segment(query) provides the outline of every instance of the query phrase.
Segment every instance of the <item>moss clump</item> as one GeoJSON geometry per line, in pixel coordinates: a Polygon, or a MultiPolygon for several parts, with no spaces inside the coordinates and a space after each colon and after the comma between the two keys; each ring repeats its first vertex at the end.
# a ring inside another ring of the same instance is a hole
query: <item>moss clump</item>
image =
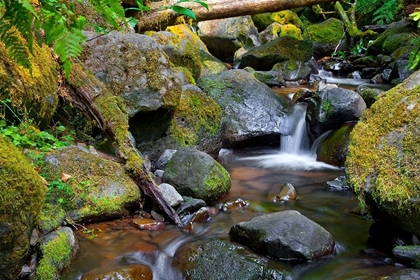
{"type": "Polygon", "coordinates": [[[58,232],[58,235],[53,239],[41,245],[42,258],[36,271],[36,280],[49,280],[60,279],[59,272],[64,268],[69,265],[72,257],[72,250],[70,238],[66,232],[58,232]]]}
{"type": "Polygon", "coordinates": [[[315,43],[319,43],[332,44],[337,45],[344,34],[344,30],[343,23],[339,20],[335,18],[330,18],[323,22],[318,24],[314,24],[309,26],[304,30],[303,37],[304,39],[309,40],[315,43]]]}
{"type": "Polygon", "coordinates": [[[418,202],[420,198],[420,174],[417,169],[420,164],[420,87],[416,81],[419,74],[417,73],[402,84],[388,91],[365,112],[360,121],[355,127],[351,135],[351,140],[348,150],[348,155],[346,163],[346,170],[350,185],[363,202],[366,195],[373,202],[373,206],[378,207],[399,224],[406,230],[418,234],[420,233],[420,221],[416,218],[420,211],[420,206],[418,202]]]}
{"type": "Polygon", "coordinates": [[[301,20],[298,16],[297,14],[290,10],[282,10],[284,11],[275,12],[271,14],[271,18],[273,21],[283,25],[287,25],[290,24],[295,26],[299,29],[303,28],[303,25],[301,20]]]}
{"type": "Polygon", "coordinates": [[[301,40],[303,39],[301,29],[292,24],[285,24],[287,25],[282,25],[280,29],[281,30],[280,37],[288,36],[291,37],[301,40]]]}
{"type": "Polygon", "coordinates": [[[0,42],[0,100],[9,99],[12,101],[12,108],[17,115],[28,117],[35,120],[36,123],[44,125],[48,123],[53,115],[58,104],[57,87],[58,83],[57,78],[58,74],[57,70],[58,66],[56,62],[53,58],[50,50],[48,46],[44,45],[40,47],[37,43],[33,44],[33,56],[30,54],[30,60],[32,64],[32,76],[28,69],[24,68],[8,57],[4,44],[0,42]]]}
{"type": "Polygon", "coordinates": [[[11,144],[9,140],[0,135],[0,187],[0,227],[1,228],[0,235],[1,240],[0,249],[0,266],[2,267],[0,274],[0,279],[15,279],[17,275],[20,271],[29,248],[29,242],[34,224],[43,203],[46,189],[42,179],[19,150],[11,144]]]}

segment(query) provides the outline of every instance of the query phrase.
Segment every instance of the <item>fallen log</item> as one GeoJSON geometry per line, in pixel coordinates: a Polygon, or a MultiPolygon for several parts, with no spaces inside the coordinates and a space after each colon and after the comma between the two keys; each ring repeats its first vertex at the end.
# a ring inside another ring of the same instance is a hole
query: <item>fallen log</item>
{"type": "MultiPolygon", "coordinates": [[[[209,11],[199,4],[192,2],[184,2],[179,5],[189,9],[190,9],[196,14],[196,21],[201,21],[226,18],[263,13],[268,12],[273,12],[290,9],[325,3],[332,3],[336,1],[328,0],[233,0],[229,1],[221,0],[213,0],[204,2],[209,6],[209,11]]],[[[158,6],[162,3],[161,6],[166,5],[162,2],[154,2],[153,3],[152,11],[146,12],[135,12],[132,16],[137,18],[139,21],[137,26],[139,31],[156,30],[164,30],[167,26],[174,25],[185,22],[185,18],[171,10],[155,10],[154,7],[158,6]]]]}

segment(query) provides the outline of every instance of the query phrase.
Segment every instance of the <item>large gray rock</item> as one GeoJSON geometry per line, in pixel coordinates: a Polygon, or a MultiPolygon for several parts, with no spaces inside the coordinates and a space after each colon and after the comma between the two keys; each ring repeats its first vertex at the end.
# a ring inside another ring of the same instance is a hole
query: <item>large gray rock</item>
{"type": "Polygon", "coordinates": [[[293,210],[288,210],[256,217],[248,221],[234,225],[230,230],[229,235],[240,242],[249,246],[259,253],[275,259],[296,260],[304,261],[307,260],[313,260],[332,253],[334,248],[334,242],[331,234],[318,224],[312,221],[298,212],[293,210]]]}
{"type": "Polygon", "coordinates": [[[199,79],[198,85],[223,108],[223,121],[222,125],[223,135],[223,147],[238,147],[246,145],[262,145],[279,144],[280,135],[279,128],[284,116],[283,112],[289,105],[287,100],[280,97],[267,86],[258,81],[249,73],[244,70],[235,69],[226,71],[216,75],[212,75],[199,79]]]}
{"type": "Polygon", "coordinates": [[[219,19],[199,22],[197,26],[198,28],[198,35],[206,45],[209,51],[216,57],[224,61],[232,61],[235,52],[245,44],[250,42],[257,46],[260,44],[257,27],[256,29],[250,16],[243,16],[241,17],[236,17],[223,19],[219,19]]]}
{"type": "Polygon", "coordinates": [[[301,40],[291,37],[285,36],[273,40],[259,47],[253,48],[242,56],[239,68],[243,68],[249,66],[257,70],[269,70],[277,63],[288,60],[292,60],[305,62],[311,60],[313,53],[313,47],[311,42],[306,40],[301,40]]]}
{"type": "MultiPolygon", "coordinates": [[[[84,57],[84,65],[116,95],[119,95],[124,101],[128,115],[131,117],[140,112],[154,111],[160,108],[167,109],[174,109],[179,103],[182,85],[179,77],[172,67],[168,58],[162,50],[161,46],[152,38],[148,36],[134,33],[125,34],[121,34],[117,32],[111,32],[108,34],[89,41],[89,43],[85,48],[84,57]]],[[[93,36],[91,33],[87,36],[93,36]]]]}
{"type": "Polygon", "coordinates": [[[231,181],[229,173],[216,161],[209,155],[192,148],[185,148],[177,151],[171,158],[167,164],[165,170],[162,180],[164,183],[168,183],[175,187],[178,192],[184,196],[189,196],[206,200],[210,200],[215,199],[227,193],[231,186],[231,181]]]}
{"type": "Polygon", "coordinates": [[[381,220],[389,224],[394,224],[407,232],[420,236],[420,191],[419,187],[420,145],[419,141],[420,127],[420,72],[417,71],[401,84],[386,92],[366,111],[352,132],[345,166],[346,173],[350,186],[363,202],[368,205],[374,220],[381,220]]]}
{"type": "Polygon", "coordinates": [[[360,95],[354,91],[341,88],[332,88],[330,89],[322,90],[315,93],[309,100],[307,110],[307,122],[314,140],[328,130],[333,130],[339,128],[341,125],[352,122],[357,122],[366,108],[366,103],[360,95]]]}
{"type": "Polygon", "coordinates": [[[212,239],[202,243],[189,244],[177,251],[174,264],[188,276],[188,279],[195,280],[209,279],[214,280],[218,279],[223,280],[227,279],[234,280],[249,280],[254,279],[279,280],[288,279],[287,269],[281,270],[277,267],[271,267],[268,260],[250,252],[240,246],[218,239],[212,239]]]}

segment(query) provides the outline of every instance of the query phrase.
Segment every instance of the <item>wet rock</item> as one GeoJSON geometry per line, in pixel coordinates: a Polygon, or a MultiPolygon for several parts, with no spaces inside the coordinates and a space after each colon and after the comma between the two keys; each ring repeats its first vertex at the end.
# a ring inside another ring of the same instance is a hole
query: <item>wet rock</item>
{"type": "Polygon", "coordinates": [[[343,167],[346,159],[349,141],[350,139],[350,134],[355,124],[346,124],[341,127],[330,132],[327,132],[320,137],[322,139],[319,144],[316,150],[317,160],[339,167],[343,167]],[[328,133],[328,134],[324,139],[323,137],[328,133]]]}
{"type": "Polygon", "coordinates": [[[403,59],[395,61],[389,65],[392,68],[391,77],[395,80],[394,83],[399,83],[403,81],[409,77],[412,73],[412,71],[410,71],[408,67],[409,61],[408,59],[403,59]]]}
{"type": "Polygon", "coordinates": [[[289,60],[300,61],[305,62],[311,59],[313,50],[312,43],[309,41],[300,40],[292,37],[284,36],[269,42],[259,47],[254,48],[243,55],[240,63],[239,68],[243,68],[249,66],[257,70],[269,70],[277,63],[289,60]]]}
{"type": "MultiPolygon", "coordinates": [[[[119,217],[128,213],[128,209],[132,206],[139,200],[141,196],[139,188],[128,175],[120,164],[93,154],[81,147],[72,146],[70,147],[50,152],[45,158],[45,164],[42,168],[49,176],[46,180],[52,181],[64,172],[71,175],[73,179],[64,184],[59,185],[63,189],[55,188],[51,192],[43,209],[50,204],[66,210],[66,214],[75,222],[105,220],[111,218],[119,217]]],[[[56,214],[60,212],[55,210],[53,206],[44,210],[43,211],[43,219],[56,219],[56,214]]]]}
{"type": "Polygon", "coordinates": [[[176,206],[183,202],[183,198],[182,197],[171,184],[163,183],[159,185],[158,184],[158,188],[161,193],[162,193],[162,197],[168,202],[171,207],[176,206]]]}
{"type": "Polygon", "coordinates": [[[382,45],[382,54],[389,55],[402,46],[407,45],[411,45],[413,41],[416,37],[412,32],[408,33],[404,33],[398,33],[387,36],[384,41],[382,45]]]}
{"type": "Polygon", "coordinates": [[[312,221],[293,209],[252,218],[250,221],[240,223],[233,226],[230,230],[229,235],[240,242],[249,246],[257,252],[272,258],[290,260],[298,260],[302,261],[309,260],[313,260],[332,253],[334,248],[334,242],[331,234],[318,224],[312,221]]]}
{"type": "Polygon", "coordinates": [[[388,275],[378,278],[376,279],[387,280],[415,280],[420,279],[420,269],[403,269],[388,275]]]}
{"type": "Polygon", "coordinates": [[[392,69],[387,68],[382,71],[381,77],[384,82],[389,83],[391,81],[392,77],[391,78],[392,70],[392,69]]]}
{"type": "Polygon", "coordinates": [[[252,253],[240,246],[229,242],[217,239],[211,239],[204,242],[197,242],[183,247],[175,253],[174,265],[184,272],[184,276],[188,275],[188,279],[195,280],[207,279],[222,280],[228,279],[237,280],[266,279],[267,280],[283,280],[287,279],[288,272],[288,268],[280,266],[273,267],[270,263],[268,259],[264,258],[252,253]]]}
{"type": "Polygon", "coordinates": [[[193,85],[185,85],[182,89],[182,93],[179,106],[175,109],[170,111],[166,110],[158,110],[150,113],[138,114],[130,119],[129,126],[137,144],[137,148],[141,150],[142,154],[154,162],[159,158],[166,149],[178,149],[184,147],[194,147],[216,158],[222,146],[222,108],[211,98],[199,88],[193,85]]]}
{"type": "Polygon", "coordinates": [[[297,199],[297,193],[294,187],[291,183],[281,184],[279,193],[273,198],[273,202],[278,202],[282,201],[295,200],[297,199]]]}
{"type": "Polygon", "coordinates": [[[333,130],[338,128],[342,125],[351,122],[357,122],[366,108],[366,103],[360,95],[354,91],[340,88],[334,88],[332,89],[322,90],[315,93],[309,101],[307,111],[307,120],[313,139],[317,138],[325,132],[329,130],[333,130]]]}
{"type": "Polygon", "coordinates": [[[217,75],[211,75],[198,80],[198,85],[223,108],[223,121],[222,125],[223,135],[223,147],[258,146],[277,144],[279,143],[279,127],[284,117],[283,109],[287,108],[289,101],[279,96],[267,86],[258,81],[250,74],[243,70],[235,69],[223,72],[217,75]]]}
{"type": "Polygon", "coordinates": [[[172,156],[167,165],[163,177],[163,182],[173,185],[181,195],[207,200],[215,199],[227,193],[231,186],[230,174],[216,161],[211,156],[192,148],[185,148],[179,150],[172,156]]]}
{"type": "Polygon", "coordinates": [[[279,38],[279,36],[281,32],[281,26],[279,23],[273,22],[275,23],[270,24],[265,30],[259,33],[262,43],[264,44],[274,40],[275,39],[279,38]]]}
{"type": "Polygon", "coordinates": [[[131,222],[132,225],[139,229],[144,230],[156,230],[163,229],[165,225],[165,223],[164,222],[151,219],[143,218],[134,218],[131,222]]]}
{"type": "Polygon", "coordinates": [[[148,36],[135,33],[123,34],[116,32],[112,32],[103,36],[98,36],[91,34],[87,35],[97,38],[89,41],[85,49],[85,57],[84,65],[115,94],[120,96],[124,101],[129,118],[140,112],[147,112],[154,111],[160,108],[167,109],[174,109],[179,103],[182,87],[180,80],[163,50],[156,40],[148,36]]]}
{"type": "Polygon", "coordinates": [[[84,280],[116,280],[120,279],[129,280],[153,280],[153,272],[148,266],[139,264],[137,265],[132,265],[125,267],[121,268],[117,268],[106,272],[95,271],[90,271],[84,274],[81,279],[84,280]]]}
{"type": "Polygon", "coordinates": [[[265,13],[252,15],[252,19],[259,30],[263,30],[265,29],[274,23],[281,25],[284,25],[291,24],[299,28],[299,29],[303,29],[303,24],[301,20],[297,14],[293,11],[289,10],[282,10],[284,11],[280,11],[271,13],[265,13]]]}
{"type": "Polygon", "coordinates": [[[240,47],[244,46],[249,39],[254,42],[254,46],[258,46],[260,42],[257,29],[254,25],[250,16],[244,16],[240,17],[237,17],[204,21],[199,22],[197,26],[198,28],[197,34],[206,45],[211,54],[223,61],[228,62],[233,60],[233,55],[240,47]]]}
{"type": "Polygon", "coordinates": [[[302,102],[308,102],[309,98],[313,96],[314,94],[314,92],[306,88],[301,88],[303,89],[300,89],[296,92],[293,94],[292,101],[293,103],[302,102]]]}
{"type": "Polygon", "coordinates": [[[344,176],[338,176],[338,177],[331,181],[327,181],[326,184],[327,188],[331,190],[338,191],[346,191],[350,190],[349,186],[348,186],[346,177],[344,176]]]}
{"type": "Polygon", "coordinates": [[[234,211],[244,209],[248,207],[249,206],[249,202],[244,200],[240,198],[239,198],[232,202],[227,202],[222,205],[222,210],[226,212],[227,211],[234,211]]]}
{"type": "Polygon", "coordinates": [[[250,67],[247,67],[243,69],[251,73],[256,79],[265,84],[268,86],[275,86],[280,87],[285,85],[286,83],[283,74],[283,72],[277,71],[256,71],[250,67]]]}
{"type": "Polygon", "coordinates": [[[292,60],[287,60],[287,61],[275,64],[272,69],[272,71],[277,71],[283,73],[284,79],[287,81],[292,81],[307,80],[311,71],[311,69],[305,62],[292,60]]]}
{"type": "Polygon", "coordinates": [[[398,246],[394,248],[393,248],[392,252],[394,261],[399,263],[420,269],[420,245],[412,245],[410,246],[398,246]]]}
{"type": "Polygon", "coordinates": [[[194,213],[200,209],[201,208],[206,206],[206,202],[204,200],[200,199],[193,198],[189,197],[183,197],[184,201],[176,210],[178,215],[182,218],[183,216],[194,213]]]}

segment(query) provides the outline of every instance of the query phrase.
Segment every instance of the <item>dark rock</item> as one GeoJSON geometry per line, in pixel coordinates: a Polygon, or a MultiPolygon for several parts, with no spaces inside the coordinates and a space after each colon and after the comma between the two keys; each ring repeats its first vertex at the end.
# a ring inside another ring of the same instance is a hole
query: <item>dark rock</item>
{"type": "Polygon", "coordinates": [[[183,197],[184,201],[180,206],[176,209],[177,213],[181,218],[189,214],[192,214],[199,210],[201,208],[206,206],[206,202],[204,200],[200,199],[193,198],[189,197],[183,197]]]}
{"type": "Polygon", "coordinates": [[[313,260],[332,253],[334,248],[334,242],[331,234],[318,224],[312,221],[296,211],[292,210],[288,210],[256,217],[246,222],[242,222],[233,226],[230,230],[229,235],[240,242],[249,246],[259,253],[275,259],[294,260],[298,260],[302,261],[309,260],[313,260]]]}
{"type": "Polygon", "coordinates": [[[409,246],[398,246],[396,247],[392,250],[394,261],[399,263],[420,269],[420,245],[413,245],[409,246]]]}
{"type": "Polygon", "coordinates": [[[282,201],[295,200],[296,200],[297,196],[296,190],[295,190],[294,186],[290,183],[285,183],[287,184],[283,184],[280,186],[280,190],[279,192],[273,199],[274,202],[282,201]]]}
{"type": "Polygon", "coordinates": [[[173,149],[166,149],[158,159],[156,162],[155,167],[157,169],[165,170],[166,165],[169,160],[177,150],[173,149]]]}
{"type": "Polygon", "coordinates": [[[288,275],[287,268],[282,269],[277,266],[275,268],[271,266],[269,260],[252,253],[240,246],[226,241],[215,239],[211,239],[204,242],[198,242],[183,247],[175,253],[174,265],[183,271],[185,276],[192,280],[210,279],[217,280],[226,280],[224,279],[239,280],[263,279],[268,280],[286,280],[288,275]]]}
{"type": "Polygon", "coordinates": [[[356,90],[363,99],[365,101],[367,108],[370,108],[373,103],[377,101],[383,91],[379,89],[370,87],[365,85],[361,85],[356,90]]]}
{"type": "Polygon", "coordinates": [[[333,130],[338,128],[342,125],[351,122],[357,122],[366,108],[365,102],[361,96],[354,91],[340,88],[331,88],[333,89],[322,90],[315,93],[309,101],[307,111],[307,122],[314,139],[317,138],[325,132],[329,130],[333,130]]]}
{"type": "Polygon", "coordinates": [[[198,80],[198,85],[223,108],[223,121],[222,125],[223,135],[223,147],[238,147],[250,145],[256,146],[279,145],[279,127],[284,117],[283,111],[288,107],[290,101],[277,95],[272,89],[258,81],[250,74],[243,70],[227,70],[217,75],[211,75],[198,80]]]}
{"type": "Polygon", "coordinates": [[[346,177],[344,176],[340,176],[331,181],[327,181],[326,184],[328,189],[336,191],[346,191],[350,190],[349,186],[348,186],[346,177]]]}

